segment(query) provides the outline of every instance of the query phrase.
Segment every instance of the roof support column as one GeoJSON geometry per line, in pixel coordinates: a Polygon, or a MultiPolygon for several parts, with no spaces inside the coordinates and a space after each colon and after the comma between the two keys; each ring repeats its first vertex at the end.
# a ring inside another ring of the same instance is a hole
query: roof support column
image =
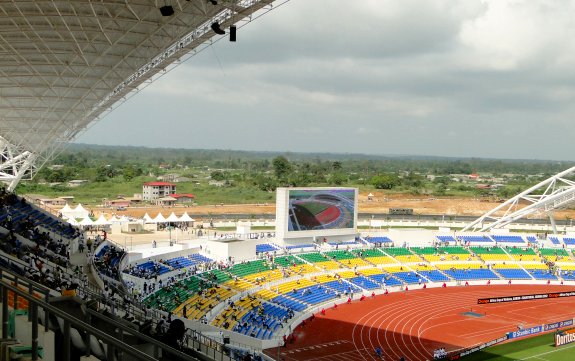
{"type": "Polygon", "coordinates": [[[8,190],[12,191],[15,189],[19,182],[28,172],[34,165],[37,158],[37,155],[27,151],[22,152],[13,146],[4,138],[0,137],[0,180],[8,185],[8,190]]]}
{"type": "Polygon", "coordinates": [[[549,217],[552,228],[554,234],[555,234],[559,233],[557,231],[556,223],[552,213],[550,213],[552,212],[548,213],[548,217],[549,217]]]}

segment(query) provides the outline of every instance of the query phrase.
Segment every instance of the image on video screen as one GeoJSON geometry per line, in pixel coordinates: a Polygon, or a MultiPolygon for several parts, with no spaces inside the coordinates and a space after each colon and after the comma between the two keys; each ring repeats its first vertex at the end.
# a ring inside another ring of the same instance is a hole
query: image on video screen
{"type": "Polygon", "coordinates": [[[354,219],[355,189],[329,189],[327,190],[290,190],[288,210],[289,217],[288,224],[288,231],[299,231],[329,229],[345,229],[354,227],[354,219]]]}

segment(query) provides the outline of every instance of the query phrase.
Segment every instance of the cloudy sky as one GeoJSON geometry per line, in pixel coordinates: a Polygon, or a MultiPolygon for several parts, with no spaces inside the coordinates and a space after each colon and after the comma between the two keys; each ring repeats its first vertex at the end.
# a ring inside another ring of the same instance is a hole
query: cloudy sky
{"type": "Polygon", "coordinates": [[[129,100],[81,136],[76,142],[99,144],[305,152],[330,152],[575,160],[572,143],[575,139],[575,0],[292,0],[237,31],[239,41],[231,43],[225,39],[192,58],[129,100]]]}

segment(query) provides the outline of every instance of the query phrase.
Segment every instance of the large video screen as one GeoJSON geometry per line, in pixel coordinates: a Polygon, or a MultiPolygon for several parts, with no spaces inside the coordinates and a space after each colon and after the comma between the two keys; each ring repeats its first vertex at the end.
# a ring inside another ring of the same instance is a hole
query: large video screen
{"type": "Polygon", "coordinates": [[[296,189],[294,190],[289,190],[288,199],[288,231],[302,231],[332,229],[341,229],[354,228],[355,195],[356,195],[355,189],[350,189],[300,190],[296,189]]]}

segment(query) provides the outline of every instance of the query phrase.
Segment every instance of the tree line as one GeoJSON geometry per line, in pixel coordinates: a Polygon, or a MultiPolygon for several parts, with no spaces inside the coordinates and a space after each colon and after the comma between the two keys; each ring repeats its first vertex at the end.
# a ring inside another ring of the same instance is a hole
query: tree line
{"type": "Polygon", "coordinates": [[[114,180],[127,182],[144,177],[154,177],[168,173],[176,173],[192,179],[210,179],[224,182],[227,187],[250,187],[265,192],[270,192],[281,186],[305,187],[310,186],[361,186],[377,189],[404,191],[415,193],[424,192],[437,195],[445,195],[467,193],[480,194],[485,193],[470,185],[453,183],[452,174],[487,173],[495,177],[507,175],[510,181],[496,192],[500,196],[505,197],[571,166],[568,162],[529,160],[515,160],[404,156],[399,157],[356,154],[253,152],[246,151],[177,149],[72,144],[58,156],[41,169],[31,182],[21,182],[23,188],[41,182],[62,183],[75,179],[84,179],[90,182],[102,183],[114,180]],[[426,175],[434,175],[432,180],[426,175]]]}

